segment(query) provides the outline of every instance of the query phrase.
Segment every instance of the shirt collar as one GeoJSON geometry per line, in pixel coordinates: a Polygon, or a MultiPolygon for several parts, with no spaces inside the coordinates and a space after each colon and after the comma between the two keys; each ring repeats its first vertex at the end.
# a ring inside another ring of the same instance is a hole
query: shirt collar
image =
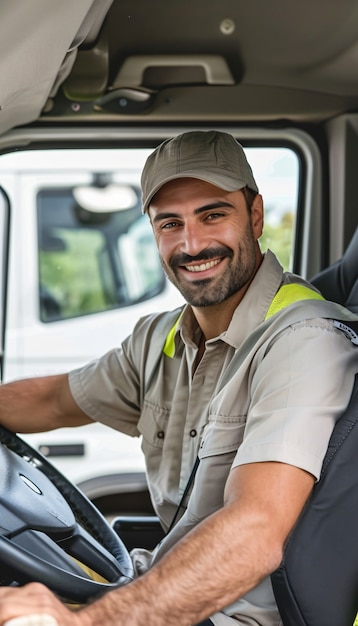
{"type": "Polygon", "coordinates": [[[221,338],[237,349],[248,335],[264,321],[268,309],[283,280],[283,269],[275,255],[269,250],[264,254],[262,262],[244,297],[237,307],[227,330],[222,334],[221,338]]]}

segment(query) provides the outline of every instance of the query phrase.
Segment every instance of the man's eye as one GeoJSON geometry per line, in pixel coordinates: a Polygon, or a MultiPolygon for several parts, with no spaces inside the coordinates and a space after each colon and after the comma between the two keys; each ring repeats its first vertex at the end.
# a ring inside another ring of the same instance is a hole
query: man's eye
{"type": "Polygon", "coordinates": [[[214,213],[210,213],[207,217],[206,219],[209,220],[214,220],[219,218],[223,216],[223,213],[220,213],[216,212],[214,213]]]}
{"type": "Polygon", "coordinates": [[[161,225],[161,229],[170,229],[178,225],[178,222],[172,221],[168,222],[167,222],[161,225]]]}

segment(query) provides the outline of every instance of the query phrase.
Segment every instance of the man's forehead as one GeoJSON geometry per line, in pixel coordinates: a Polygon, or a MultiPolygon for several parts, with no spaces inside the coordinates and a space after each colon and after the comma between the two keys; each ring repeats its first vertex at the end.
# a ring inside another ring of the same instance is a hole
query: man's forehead
{"type": "Polygon", "coordinates": [[[149,209],[160,206],[164,203],[172,202],[179,203],[183,201],[202,197],[203,198],[217,198],[224,197],[238,192],[229,192],[201,179],[185,177],[181,177],[169,181],[162,186],[154,196],[149,205],[149,209]]]}

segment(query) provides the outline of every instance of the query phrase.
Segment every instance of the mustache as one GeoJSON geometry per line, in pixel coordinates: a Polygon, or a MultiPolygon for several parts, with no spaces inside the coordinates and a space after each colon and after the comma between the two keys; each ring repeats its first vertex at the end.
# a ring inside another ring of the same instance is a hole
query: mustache
{"type": "Polygon", "coordinates": [[[209,261],[218,257],[222,257],[226,256],[233,257],[233,251],[229,248],[225,246],[215,248],[205,249],[198,254],[194,256],[188,255],[184,253],[178,254],[173,255],[170,260],[169,265],[172,269],[177,268],[175,267],[186,265],[190,263],[209,261]]]}

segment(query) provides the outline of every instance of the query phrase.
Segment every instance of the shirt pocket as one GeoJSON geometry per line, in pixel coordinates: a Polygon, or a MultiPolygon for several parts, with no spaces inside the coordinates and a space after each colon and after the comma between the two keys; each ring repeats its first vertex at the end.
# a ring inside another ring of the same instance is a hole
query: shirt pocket
{"type": "Polygon", "coordinates": [[[204,429],[202,440],[199,451],[199,458],[204,459],[208,457],[227,454],[231,457],[233,452],[236,452],[243,440],[246,423],[246,415],[240,416],[215,416],[211,415],[204,429]]]}
{"type": "Polygon", "coordinates": [[[163,448],[163,445],[167,427],[169,414],[169,409],[161,407],[145,400],[137,427],[143,438],[143,442],[147,443],[150,447],[163,448]]]}
{"type": "Polygon", "coordinates": [[[198,453],[200,461],[191,495],[188,502],[185,518],[188,525],[198,523],[223,506],[223,500],[225,485],[238,449],[243,439],[246,421],[246,416],[225,417],[221,416],[211,416],[205,427],[201,444],[198,453]]]}

